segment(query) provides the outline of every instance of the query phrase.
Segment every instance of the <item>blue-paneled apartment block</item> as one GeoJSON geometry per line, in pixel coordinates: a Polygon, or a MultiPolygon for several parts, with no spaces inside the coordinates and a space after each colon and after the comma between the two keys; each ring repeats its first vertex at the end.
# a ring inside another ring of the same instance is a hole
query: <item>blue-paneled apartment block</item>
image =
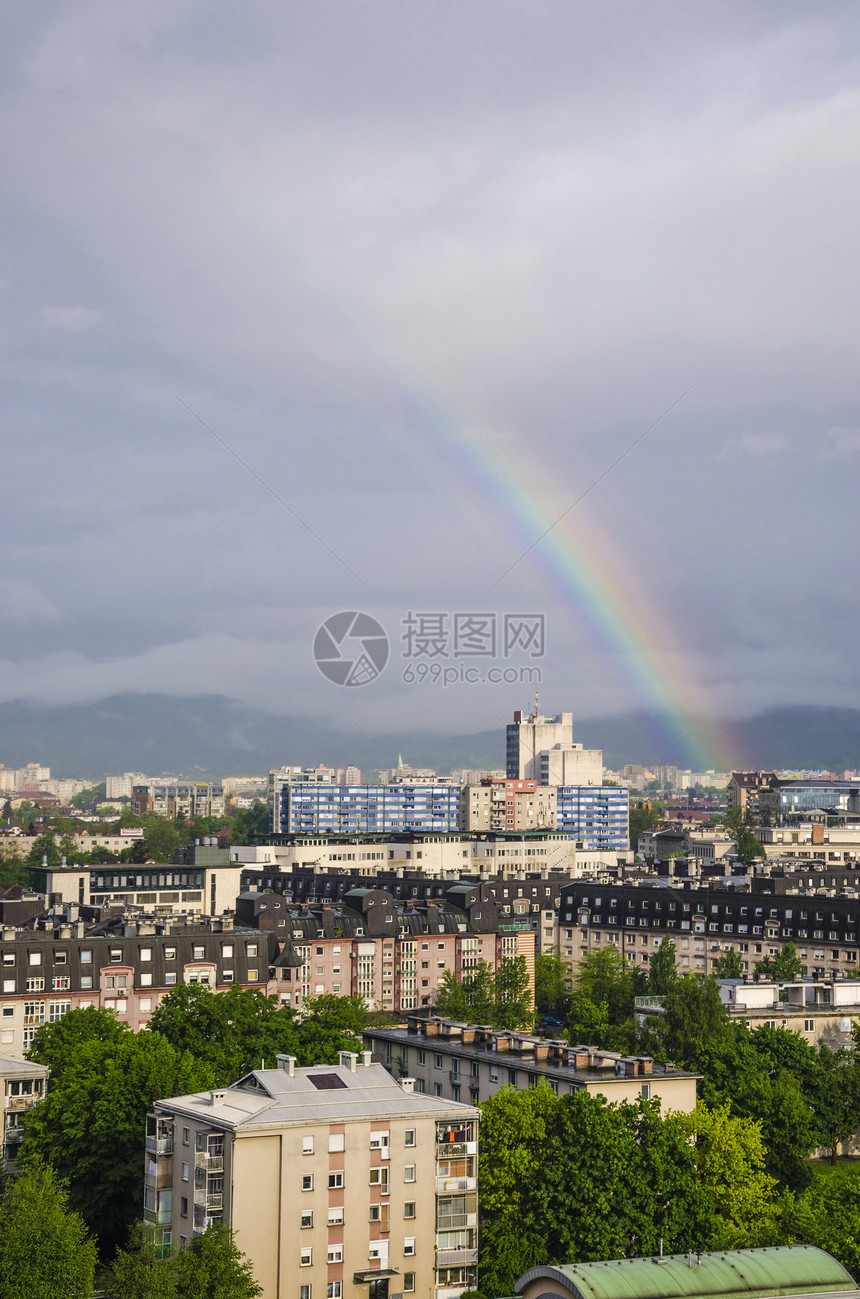
{"type": "Polygon", "coordinates": [[[330,834],[381,833],[414,829],[422,831],[457,832],[459,825],[460,790],[456,785],[403,784],[370,786],[347,786],[295,783],[282,787],[280,802],[280,833],[325,833],[330,834]]]}
{"type": "Polygon", "coordinates": [[[556,791],[556,819],[557,829],[566,833],[568,837],[581,842],[584,849],[601,850],[626,849],[628,844],[628,819],[629,797],[627,788],[608,786],[559,786],[556,791]]]}

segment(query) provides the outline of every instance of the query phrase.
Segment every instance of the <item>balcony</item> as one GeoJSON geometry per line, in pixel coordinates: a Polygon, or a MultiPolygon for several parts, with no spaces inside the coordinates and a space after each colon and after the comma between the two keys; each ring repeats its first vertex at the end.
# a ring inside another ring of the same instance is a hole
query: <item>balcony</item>
{"type": "Polygon", "coordinates": [[[223,1153],[213,1153],[198,1151],[195,1154],[195,1168],[204,1168],[210,1172],[219,1172],[223,1171],[224,1163],[224,1158],[223,1153]]]}
{"type": "Polygon", "coordinates": [[[6,1107],[8,1112],[18,1112],[27,1110],[32,1107],[35,1102],[41,1099],[41,1095],[28,1095],[8,1098],[6,1107]]]}
{"type": "Polygon", "coordinates": [[[435,1256],[436,1268],[451,1266],[477,1265],[478,1253],[477,1249],[438,1249],[435,1256]]]}
{"type": "Polygon", "coordinates": [[[462,1176],[440,1177],[436,1177],[436,1192],[443,1192],[472,1191],[477,1190],[477,1177],[471,1176],[462,1176]]]}
{"type": "Polygon", "coordinates": [[[172,1208],[168,1207],[160,1207],[157,1209],[152,1209],[144,1207],[144,1219],[149,1223],[158,1226],[170,1226],[172,1221],[172,1208]]]}
{"type": "Polygon", "coordinates": [[[151,1188],[160,1189],[172,1186],[173,1178],[172,1162],[168,1159],[159,1159],[154,1164],[148,1159],[145,1174],[145,1185],[151,1188]]]}
{"type": "Polygon", "coordinates": [[[147,1135],[145,1139],[145,1148],[148,1153],[159,1155],[171,1155],[174,1149],[172,1133],[157,1136],[147,1135]]]}
{"type": "Polygon", "coordinates": [[[470,1142],[452,1143],[441,1143],[437,1144],[436,1151],[437,1159],[452,1158],[463,1157],[467,1155],[477,1155],[478,1151],[477,1141],[468,1141],[470,1142]]]}

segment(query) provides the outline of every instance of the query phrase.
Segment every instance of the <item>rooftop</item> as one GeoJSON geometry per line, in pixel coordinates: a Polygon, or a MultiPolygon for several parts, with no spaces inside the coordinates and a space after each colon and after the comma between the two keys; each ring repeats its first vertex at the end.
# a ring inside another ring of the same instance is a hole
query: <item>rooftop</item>
{"type": "Polygon", "coordinates": [[[225,1090],[199,1093],[157,1101],[157,1110],[183,1114],[216,1126],[245,1131],[320,1123],[362,1121],[370,1119],[426,1118],[463,1120],[479,1118],[479,1109],[406,1090],[380,1065],[362,1063],[360,1056],[354,1070],[349,1063],[294,1069],[283,1056],[280,1068],[254,1070],[225,1090]]]}
{"type": "Polygon", "coordinates": [[[4,1056],[0,1056],[0,1077],[8,1078],[13,1076],[30,1077],[47,1077],[50,1071],[48,1067],[39,1063],[23,1059],[4,1056]]]}
{"type": "Polygon", "coordinates": [[[560,1293],[582,1299],[679,1299],[690,1295],[700,1299],[721,1299],[734,1295],[755,1299],[766,1296],[857,1293],[858,1287],[843,1266],[822,1250],[807,1245],[730,1251],[721,1253],[642,1258],[533,1268],[518,1279],[517,1290],[536,1280],[554,1281],[563,1288],[560,1293]]]}

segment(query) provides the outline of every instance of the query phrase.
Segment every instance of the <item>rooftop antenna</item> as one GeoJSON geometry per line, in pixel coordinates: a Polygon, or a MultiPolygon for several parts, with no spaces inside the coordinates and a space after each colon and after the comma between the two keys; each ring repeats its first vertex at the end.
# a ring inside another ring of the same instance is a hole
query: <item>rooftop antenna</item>
{"type": "Polygon", "coordinates": [[[539,690],[536,689],[534,697],[534,714],[536,718],[540,715],[540,709],[539,690]]]}

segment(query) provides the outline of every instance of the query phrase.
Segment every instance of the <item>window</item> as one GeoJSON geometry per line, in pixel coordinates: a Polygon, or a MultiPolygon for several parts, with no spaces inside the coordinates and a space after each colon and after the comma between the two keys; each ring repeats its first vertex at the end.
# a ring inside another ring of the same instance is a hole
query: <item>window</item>
{"type": "Polygon", "coordinates": [[[222,959],[229,959],[233,957],[233,944],[222,944],[222,959]]]}
{"type": "Polygon", "coordinates": [[[314,1135],[302,1137],[302,1155],[312,1155],[314,1152],[314,1135]]]}
{"type": "Polygon", "coordinates": [[[411,1271],[403,1273],[403,1288],[405,1292],[414,1292],[415,1288],[415,1273],[411,1271]]]}
{"type": "Polygon", "coordinates": [[[311,1299],[312,1288],[310,1284],[303,1284],[299,1286],[299,1299],[311,1299]]]}
{"type": "Polygon", "coordinates": [[[167,971],[165,974],[165,986],[174,986],[177,981],[177,975],[175,971],[167,971]]]}
{"type": "Polygon", "coordinates": [[[416,1129],[406,1129],[404,1135],[404,1145],[407,1147],[414,1147],[416,1143],[416,1129]]]}
{"type": "Polygon", "coordinates": [[[181,1178],[184,1182],[189,1180],[189,1162],[182,1162],[181,1167],[181,1178]]]}
{"type": "Polygon", "coordinates": [[[434,1053],[434,1064],[435,1068],[439,1069],[443,1069],[443,1057],[441,1053],[434,1053]]]}
{"type": "Polygon", "coordinates": [[[140,987],[147,987],[152,986],[153,976],[151,971],[146,971],[140,973],[140,987]]]}
{"type": "Polygon", "coordinates": [[[327,1299],[342,1299],[342,1281],[332,1281],[327,1283],[327,1299]]]}
{"type": "Polygon", "coordinates": [[[345,1148],[345,1141],[344,1134],[329,1134],[328,1147],[329,1153],[334,1153],[343,1152],[345,1148]]]}
{"type": "Polygon", "coordinates": [[[149,947],[142,947],[140,950],[140,962],[152,962],[152,949],[149,947]]]}
{"type": "Polygon", "coordinates": [[[404,1218],[409,1219],[414,1219],[416,1215],[416,1202],[406,1202],[404,1205],[404,1218]]]}
{"type": "Polygon", "coordinates": [[[112,948],[109,952],[109,958],[111,963],[120,963],[122,960],[122,948],[112,948]]]}
{"type": "Polygon", "coordinates": [[[404,1256],[415,1256],[415,1238],[405,1237],[403,1244],[403,1252],[404,1256]]]}
{"type": "Polygon", "coordinates": [[[811,1033],[815,1031],[815,1019],[804,1019],[804,1032],[808,1032],[811,1033]]]}
{"type": "Polygon", "coordinates": [[[645,1083],[641,1085],[640,1092],[642,1098],[646,1100],[650,1099],[650,1084],[645,1083]]]}
{"type": "Polygon", "coordinates": [[[41,952],[30,951],[28,954],[28,964],[32,967],[37,967],[42,965],[42,956],[41,952]]]}
{"type": "Polygon", "coordinates": [[[247,981],[258,981],[258,970],[255,968],[248,968],[247,975],[247,981]]]}
{"type": "Polygon", "coordinates": [[[313,1254],[311,1245],[306,1247],[302,1247],[300,1253],[300,1267],[312,1266],[313,1254]]]}
{"type": "Polygon", "coordinates": [[[409,1183],[416,1181],[416,1166],[413,1164],[409,1164],[404,1167],[404,1182],[409,1183]]]}
{"type": "Polygon", "coordinates": [[[187,1197],[181,1197],[181,1217],[188,1217],[188,1201],[187,1197]]]}
{"type": "Polygon", "coordinates": [[[302,1176],[302,1191],[312,1191],[314,1186],[314,1178],[313,1174],[306,1174],[302,1176]]]}
{"type": "Polygon", "coordinates": [[[176,948],[173,946],[164,947],[164,959],[167,961],[172,961],[176,959],[176,948]]]}
{"type": "Polygon", "coordinates": [[[372,1132],[370,1139],[370,1150],[387,1150],[389,1145],[389,1134],[386,1130],[385,1132],[372,1132]]]}
{"type": "Polygon", "coordinates": [[[389,1190],[389,1169],[385,1167],[383,1168],[371,1168],[369,1178],[369,1184],[379,1186],[381,1194],[388,1194],[389,1190]]]}
{"type": "Polygon", "coordinates": [[[190,1142],[190,1131],[188,1127],[183,1127],[182,1132],[182,1144],[187,1146],[190,1142]]]}
{"type": "Polygon", "coordinates": [[[327,1260],[328,1264],[335,1264],[343,1262],[343,1244],[329,1246],[327,1253],[327,1260]]]}
{"type": "Polygon", "coordinates": [[[329,1189],[341,1189],[344,1185],[344,1172],[334,1172],[328,1174],[328,1183],[329,1189]]]}
{"type": "Polygon", "coordinates": [[[255,943],[248,943],[246,947],[246,953],[249,958],[257,956],[258,952],[258,945],[255,943]]]}
{"type": "Polygon", "coordinates": [[[307,1211],[302,1211],[300,1219],[300,1225],[301,1229],[306,1229],[313,1228],[313,1210],[305,1210],[307,1211]]]}
{"type": "Polygon", "coordinates": [[[342,1206],[337,1206],[328,1208],[328,1226],[342,1225],[344,1221],[344,1210],[342,1206]]]}

